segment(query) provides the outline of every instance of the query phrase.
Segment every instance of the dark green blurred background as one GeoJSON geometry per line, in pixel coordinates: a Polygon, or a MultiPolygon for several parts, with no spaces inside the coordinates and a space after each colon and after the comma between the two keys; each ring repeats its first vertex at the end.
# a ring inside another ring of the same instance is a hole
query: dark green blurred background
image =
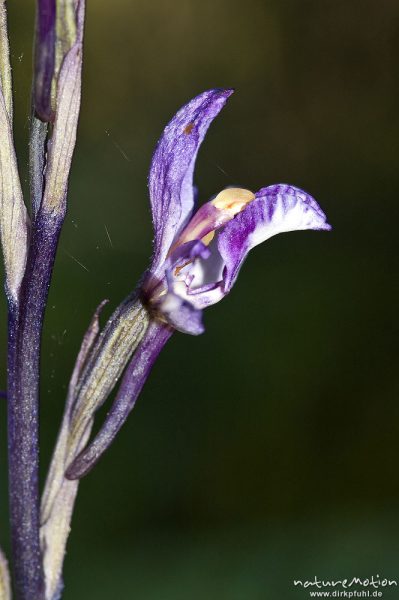
{"type": "MultiPolygon", "coordinates": [[[[308,597],[293,587],[293,578],[372,576],[398,577],[399,493],[398,313],[399,129],[399,3],[395,0],[210,0],[96,1],[88,2],[82,115],[70,186],[68,219],[62,236],[48,308],[43,353],[42,418],[43,464],[48,462],[63,407],[66,387],[81,338],[96,305],[105,297],[111,300],[109,311],[132,289],[150,258],[152,233],[146,182],[152,150],[166,122],[189,98],[210,87],[234,86],[237,91],[209,133],[197,163],[196,179],[203,202],[230,183],[255,189],[272,183],[287,182],[306,188],[320,202],[334,228],[332,233],[299,232],[274,238],[252,253],[231,296],[205,313],[206,333],[197,339],[177,333],[159,359],[132,416],[108,454],[81,486],[65,565],[66,600],[94,599],[179,600],[281,600],[308,597]]],[[[25,186],[33,14],[34,2],[13,1],[9,6],[15,89],[17,143],[25,186]]],[[[7,547],[4,405],[1,409],[1,541],[7,547]]],[[[5,305],[3,299],[1,325],[2,358],[1,385],[5,386],[5,305]]],[[[383,597],[399,598],[398,589],[383,597]]]]}

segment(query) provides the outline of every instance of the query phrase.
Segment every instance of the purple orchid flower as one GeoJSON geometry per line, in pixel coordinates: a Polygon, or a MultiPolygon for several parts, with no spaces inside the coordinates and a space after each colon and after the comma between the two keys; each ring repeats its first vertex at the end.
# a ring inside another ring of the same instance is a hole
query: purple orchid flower
{"type": "Polygon", "coordinates": [[[307,193],[291,185],[279,184],[262,188],[256,193],[240,188],[227,188],[196,210],[193,174],[198,151],[210,124],[225,105],[233,90],[214,89],[205,92],[192,100],[180,110],[166,127],[154,153],[149,178],[150,199],[155,233],[153,260],[140,288],[139,295],[149,315],[149,325],[126,370],[116,397],[101,429],[94,439],[72,462],[66,472],[68,479],[78,479],[90,470],[109,446],[133,407],[138,396],[160,351],[175,330],[195,335],[203,333],[202,313],[203,309],[221,300],[231,291],[247,254],[252,248],[276,234],[289,231],[312,229],[317,230],[330,230],[326,217],[315,200],[307,193]]]}
{"type": "Polygon", "coordinates": [[[281,184],[262,188],[256,193],[240,188],[228,188],[222,191],[212,200],[195,211],[193,173],[196,157],[201,143],[211,122],[223,107],[233,90],[210,90],[198,96],[180,110],[166,128],[153,157],[149,180],[150,195],[155,234],[155,252],[153,262],[143,287],[144,298],[152,313],[181,332],[197,335],[203,332],[202,309],[219,301],[231,291],[240,269],[249,251],[258,244],[281,232],[306,229],[329,230],[326,218],[316,201],[304,191],[289,185],[281,184]]]}

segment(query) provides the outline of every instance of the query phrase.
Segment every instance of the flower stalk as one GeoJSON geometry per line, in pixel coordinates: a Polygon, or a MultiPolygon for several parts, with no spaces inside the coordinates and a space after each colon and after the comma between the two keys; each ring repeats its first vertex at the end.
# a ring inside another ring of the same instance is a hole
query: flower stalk
{"type": "Polygon", "coordinates": [[[0,132],[0,155],[1,201],[0,230],[6,269],[6,288],[9,316],[8,369],[8,438],[10,519],[15,589],[18,600],[45,600],[45,581],[40,533],[39,462],[39,395],[41,338],[46,305],[59,237],[65,216],[68,181],[76,135],[80,104],[84,4],[84,0],[38,0],[37,11],[35,50],[35,69],[32,94],[32,113],[30,148],[30,171],[32,218],[30,222],[22,196],[13,142],[11,80],[5,5],[4,0],[0,0],[0,132]]]}
{"type": "Polygon", "coordinates": [[[40,216],[35,222],[31,238],[25,275],[21,286],[18,305],[11,304],[9,308],[8,388],[8,434],[10,519],[14,571],[16,589],[21,600],[41,600],[44,596],[44,581],[40,546],[39,487],[39,398],[40,350],[42,327],[48,292],[58,239],[62,223],[62,218],[47,220],[44,227],[40,216]]]}

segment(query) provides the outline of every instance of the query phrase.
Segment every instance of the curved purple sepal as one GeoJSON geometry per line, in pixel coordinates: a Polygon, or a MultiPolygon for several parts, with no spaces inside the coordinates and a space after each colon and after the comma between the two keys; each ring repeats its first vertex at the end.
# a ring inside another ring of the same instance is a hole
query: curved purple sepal
{"type": "Polygon", "coordinates": [[[233,90],[214,89],[204,92],[182,107],[166,127],[159,141],[153,157],[149,177],[149,189],[155,236],[155,242],[153,272],[164,261],[176,235],[185,224],[193,209],[194,204],[193,172],[197,154],[208,128],[212,121],[222,109],[233,90]]]}
{"type": "Polygon", "coordinates": [[[278,233],[291,231],[312,229],[317,230],[331,230],[331,226],[326,223],[326,217],[316,201],[310,195],[298,188],[283,184],[279,184],[263,188],[255,195],[255,200],[248,204],[246,208],[224,227],[218,237],[218,249],[225,265],[224,276],[224,290],[227,294],[233,285],[243,262],[247,254],[252,248],[278,233]]]}

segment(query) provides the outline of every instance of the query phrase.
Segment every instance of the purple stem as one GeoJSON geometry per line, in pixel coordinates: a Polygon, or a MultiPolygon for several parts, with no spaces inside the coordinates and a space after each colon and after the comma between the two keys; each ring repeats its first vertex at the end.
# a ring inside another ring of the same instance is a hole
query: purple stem
{"type": "Polygon", "coordinates": [[[126,370],[116,397],[101,429],[89,446],[79,454],[67,470],[66,477],[70,479],[79,479],[88,473],[111,444],[133,408],[138,397],[160,352],[175,330],[163,323],[154,320],[150,322],[146,333],[136,350],[134,355],[126,370]]]}
{"type": "Polygon", "coordinates": [[[43,215],[40,211],[33,225],[25,275],[21,287],[18,305],[10,303],[9,310],[8,383],[8,435],[10,512],[11,534],[16,592],[18,600],[42,600],[44,596],[44,581],[39,534],[39,382],[41,337],[44,314],[59,235],[64,215],[43,215]]]}
{"type": "Polygon", "coordinates": [[[38,0],[37,5],[36,37],[35,46],[35,69],[33,99],[35,111],[41,120],[46,122],[53,121],[54,115],[51,105],[51,91],[55,62],[56,16],[56,0],[38,0]]]}

